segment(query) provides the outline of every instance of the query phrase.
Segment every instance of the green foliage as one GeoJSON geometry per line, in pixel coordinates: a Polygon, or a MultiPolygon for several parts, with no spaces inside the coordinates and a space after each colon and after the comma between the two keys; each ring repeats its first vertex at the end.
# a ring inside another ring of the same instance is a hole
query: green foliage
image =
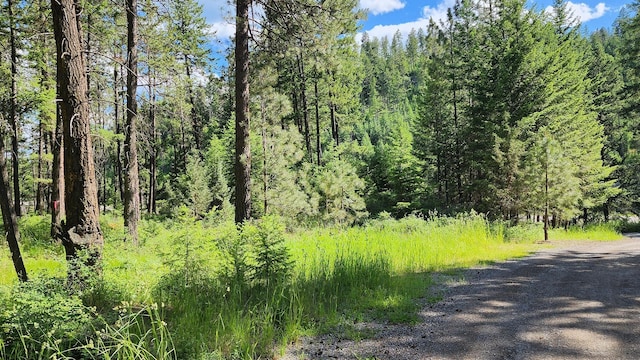
{"type": "MultiPolygon", "coordinates": [[[[428,220],[413,215],[396,221],[384,213],[360,227],[331,226],[287,233],[281,220],[272,216],[249,222],[239,228],[229,221],[212,226],[205,220],[195,222],[189,209],[183,207],[181,219],[142,219],[140,226],[141,247],[122,242],[121,217],[104,216],[101,223],[113,225],[107,236],[102,279],[96,279],[78,296],[69,295],[62,279],[39,279],[14,287],[0,286],[1,327],[11,330],[2,339],[5,359],[24,358],[25,349],[49,356],[106,359],[214,358],[223,359],[269,357],[275,345],[285,344],[303,333],[329,331],[347,337],[358,338],[365,336],[349,325],[354,321],[375,318],[394,323],[411,323],[417,320],[418,299],[427,293],[433,271],[451,270],[527,254],[542,237],[541,225],[520,225],[512,227],[505,223],[491,223],[476,213],[450,218],[431,214],[428,220]],[[37,329],[55,329],[55,335],[37,329]]],[[[552,238],[590,239],[614,234],[611,228],[590,227],[586,229],[552,230],[552,238]]],[[[64,255],[54,252],[34,251],[35,261],[45,262],[64,255]]]]}
{"type": "Polygon", "coordinates": [[[212,199],[212,195],[209,186],[209,171],[198,155],[191,154],[188,158],[186,170],[186,175],[185,179],[187,183],[188,199],[189,206],[192,212],[192,215],[198,218],[202,217],[209,209],[212,199]]]}
{"type": "Polygon", "coordinates": [[[364,183],[358,176],[352,165],[336,156],[328,162],[325,167],[320,170],[317,176],[317,185],[320,196],[320,205],[324,220],[335,223],[347,225],[364,218],[367,214],[364,201],[360,194],[364,187],[364,183]]]}
{"type": "Polygon", "coordinates": [[[26,283],[15,285],[8,294],[0,294],[0,304],[2,308],[0,315],[0,353],[3,359],[120,359],[124,360],[139,359],[175,359],[172,341],[162,317],[162,310],[156,305],[133,308],[126,303],[97,312],[95,307],[87,307],[81,298],[69,294],[64,287],[65,279],[53,278],[35,278],[26,283]]]}
{"type": "Polygon", "coordinates": [[[13,287],[7,297],[2,300],[2,312],[0,313],[1,335],[4,353],[7,359],[43,359],[58,353],[62,349],[74,348],[83,343],[93,332],[93,328],[99,323],[91,309],[84,306],[80,298],[69,296],[64,286],[65,280],[56,278],[36,278],[24,284],[18,284],[13,287]]]}
{"type": "Polygon", "coordinates": [[[251,280],[255,282],[254,286],[263,287],[268,291],[272,290],[273,288],[286,283],[291,273],[292,264],[288,250],[285,245],[284,228],[283,223],[274,217],[266,217],[255,223],[245,223],[242,228],[241,237],[245,238],[244,242],[251,244],[255,247],[254,262],[251,280]]]}
{"type": "Polygon", "coordinates": [[[20,243],[22,249],[25,253],[25,255],[32,251],[42,250],[49,251],[58,252],[62,250],[62,247],[55,243],[51,238],[51,223],[50,216],[29,215],[21,217],[18,224],[21,236],[20,243]]]}

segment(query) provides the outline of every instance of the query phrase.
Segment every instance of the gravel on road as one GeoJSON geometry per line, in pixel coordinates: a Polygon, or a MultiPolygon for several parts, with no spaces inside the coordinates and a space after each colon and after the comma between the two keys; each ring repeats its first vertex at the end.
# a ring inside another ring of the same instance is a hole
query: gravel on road
{"type": "Polygon", "coordinates": [[[465,271],[461,274],[447,278],[444,274],[440,287],[444,299],[436,304],[426,304],[420,312],[420,322],[414,325],[396,325],[376,323],[356,324],[373,335],[359,341],[346,340],[331,334],[304,338],[288,348],[282,359],[392,359],[396,360],[453,359],[640,359],[640,234],[629,234],[625,239],[613,242],[560,242],[529,257],[465,271]]]}

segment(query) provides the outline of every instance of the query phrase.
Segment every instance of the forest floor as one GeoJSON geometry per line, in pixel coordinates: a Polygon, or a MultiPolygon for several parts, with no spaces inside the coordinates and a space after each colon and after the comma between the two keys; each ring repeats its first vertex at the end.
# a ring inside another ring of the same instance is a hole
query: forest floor
{"type": "Polygon", "coordinates": [[[360,337],[331,334],[304,338],[287,349],[282,359],[489,359],[640,359],[640,234],[628,234],[624,240],[610,242],[556,242],[549,248],[525,258],[459,272],[435,275],[438,285],[433,290],[442,300],[429,304],[426,299],[417,323],[412,325],[362,322],[353,325],[360,337]]]}

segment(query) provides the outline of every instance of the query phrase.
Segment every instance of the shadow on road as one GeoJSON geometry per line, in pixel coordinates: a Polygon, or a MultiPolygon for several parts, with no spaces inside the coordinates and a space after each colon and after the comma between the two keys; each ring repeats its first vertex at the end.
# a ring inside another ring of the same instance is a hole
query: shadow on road
{"type": "Polygon", "coordinates": [[[547,251],[525,259],[498,264],[489,268],[472,270],[465,273],[465,281],[450,284],[446,287],[444,300],[421,312],[422,323],[414,328],[410,335],[379,338],[391,358],[427,359],[432,358],[467,359],[640,359],[640,234],[635,234],[622,242],[579,245],[572,249],[547,251]]]}

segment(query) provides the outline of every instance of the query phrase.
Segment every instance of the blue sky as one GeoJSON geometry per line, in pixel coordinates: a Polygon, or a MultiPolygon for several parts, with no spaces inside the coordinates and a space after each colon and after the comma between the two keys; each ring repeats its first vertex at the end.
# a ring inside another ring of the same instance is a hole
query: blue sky
{"type": "MultiPolygon", "coordinates": [[[[446,10],[454,4],[455,0],[360,0],[360,6],[369,10],[367,19],[362,25],[362,31],[367,31],[372,37],[392,36],[398,30],[405,34],[414,28],[424,27],[428,22],[429,18],[440,19],[446,15],[446,10]]],[[[600,28],[610,28],[617,17],[621,8],[633,0],[576,0],[566,2],[576,18],[580,19],[584,30],[591,32],[600,28]]],[[[198,0],[204,7],[204,13],[215,37],[226,43],[226,39],[234,34],[233,8],[231,0],[198,0]]],[[[546,9],[554,0],[540,0],[536,1],[528,0],[539,9],[546,9]]]]}
{"type": "MultiPolygon", "coordinates": [[[[375,36],[393,35],[396,30],[406,33],[413,28],[424,27],[429,18],[440,19],[445,18],[447,8],[452,7],[455,0],[360,0],[361,7],[369,9],[369,16],[363,27],[370,35],[375,36]]],[[[604,27],[609,29],[617,17],[621,7],[631,0],[606,0],[602,1],[592,0],[576,0],[567,2],[569,8],[576,18],[580,19],[583,25],[588,31],[593,31],[604,27]]],[[[541,0],[536,2],[530,1],[530,4],[535,5],[539,9],[545,9],[551,4],[553,0],[541,0]]]]}

